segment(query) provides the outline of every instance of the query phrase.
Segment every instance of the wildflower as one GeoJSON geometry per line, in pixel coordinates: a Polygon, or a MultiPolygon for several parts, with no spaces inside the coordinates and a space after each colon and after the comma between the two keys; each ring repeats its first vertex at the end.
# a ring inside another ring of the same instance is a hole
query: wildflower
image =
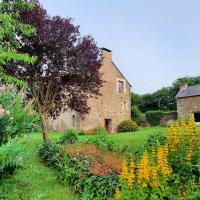
{"type": "Polygon", "coordinates": [[[188,126],[187,126],[189,133],[188,135],[188,139],[191,141],[195,140],[197,137],[197,133],[195,121],[194,116],[193,114],[190,114],[188,122],[188,126]]]}
{"type": "Polygon", "coordinates": [[[117,187],[115,193],[115,198],[116,200],[120,200],[120,192],[119,187],[117,187]]]}
{"type": "Polygon", "coordinates": [[[127,179],[128,184],[128,188],[132,188],[135,176],[134,174],[135,168],[135,164],[133,159],[131,159],[130,165],[130,169],[128,173],[128,181],[127,179]]]}
{"type": "Polygon", "coordinates": [[[180,119],[179,123],[180,127],[184,129],[188,127],[187,126],[184,116],[183,115],[180,119]]]}
{"type": "Polygon", "coordinates": [[[151,178],[150,185],[153,187],[158,187],[159,186],[158,173],[158,168],[156,166],[152,166],[151,169],[151,178]]]}
{"type": "Polygon", "coordinates": [[[149,160],[147,151],[146,149],[142,157],[142,158],[139,163],[138,166],[138,181],[143,187],[147,187],[150,180],[150,171],[149,160]]]}
{"type": "Polygon", "coordinates": [[[152,151],[151,152],[152,158],[156,158],[156,152],[154,147],[152,147],[152,151]]]}
{"type": "Polygon", "coordinates": [[[171,173],[171,168],[169,166],[167,158],[168,156],[168,146],[167,143],[164,147],[158,146],[157,160],[158,164],[158,168],[163,175],[165,176],[169,176],[171,173]]]}
{"type": "Polygon", "coordinates": [[[192,158],[194,146],[195,145],[191,144],[188,149],[186,154],[186,158],[185,158],[189,163],[192,159],[192,158]]]}
{"type": "Polygon", "coordinates": [[[120,176],[122,180],[127,181],[128,177],[128,169],[127,162],[125,159],[122,164],[122,169],[121,176],[120,176]]]}
{"type": "Polygon", "coordinates": [[[171,124],[169,128],[167,129],[166,133],[169,141],[170,147],[170,151],[174,152],[174,150],[175,152],[177,148],[179,143],[180,143],[181,138],[180,137],[180,130],[179,123],[174,123],[176,124],[171,124]]]}

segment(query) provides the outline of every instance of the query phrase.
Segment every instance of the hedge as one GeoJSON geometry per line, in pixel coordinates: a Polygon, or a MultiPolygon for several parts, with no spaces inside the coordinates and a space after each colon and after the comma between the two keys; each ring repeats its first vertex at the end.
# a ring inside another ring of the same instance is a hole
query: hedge
{"type": "Polygon", "coordinates": [[[144,114],[146,114],[146,117],[147,121],[151,124],[149,125],[156,126],[160,125],[162,117],[176,113],[173,111],[165,111],[155,110],[153,111],[148,111],[144,114]]]}

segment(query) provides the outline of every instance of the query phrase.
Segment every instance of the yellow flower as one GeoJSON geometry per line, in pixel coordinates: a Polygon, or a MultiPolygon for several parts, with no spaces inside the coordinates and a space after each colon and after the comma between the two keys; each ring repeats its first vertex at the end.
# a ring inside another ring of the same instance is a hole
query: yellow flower
{"type": "Polygon", "coordinates": [[[148,154],[146,149],[138,165],[138,181],[143,187],[147,187],[150,180],[150,168],[148,154]]]}
{"type": "Polygon", "coordinates": [[[158,170],[165,176],[169,176],[171,173],[171,168],[169,166],[167,156],[168,158],[168,146],[167,144],[163,147],[162,148],[159,144],[158,148],[157,159],[158,166],[158,170]]]}
{"type": "Polygon", "coordinates": [[[161,184],[159,184],[158,175],[158,168],[156,166],[152,166],[151,169],[151,180],[150,185],[153,187],[157,187],[161,184]]]}
{"type": "Polygon", "coordinates": [[[130,165],[130,169],[128,175],[128,181],[127,179],[128,184],[128,188],[132,188],[134,182],[135,174],[134,176],[135,167],[135,163],[133,159],[131,159],[130,165]]]}
{"type": "Polygon", "coordinates": [[[167,128],[166,133],[170,146],[170,151],[172,152],[176,151],[179,144],[181,140],[180,133],[180,129],[181,131],[179,124],[180,123],[174,123],[176,124],[171,124],[170,127],[167,128]]]}
{"type": "Polygon", "coordinates": [[[186,155],[186,159],[189,163],[192,159],[193,153],[194,146],[195,145],[191,144],[188,149],[186,155]]]}
{"type": "Polygon", "coordinates": [[[116,200],[120,200],[120,192],[119,187],[117,187],[115,193],[115,198],[116,200]]]}
{"type": "Polygon", "coordinates": [[[122,164],[122,170],[120,178],[124,181],[127,181],[128,177],[128,169],[127,162],[125,159],[122,164]]]}

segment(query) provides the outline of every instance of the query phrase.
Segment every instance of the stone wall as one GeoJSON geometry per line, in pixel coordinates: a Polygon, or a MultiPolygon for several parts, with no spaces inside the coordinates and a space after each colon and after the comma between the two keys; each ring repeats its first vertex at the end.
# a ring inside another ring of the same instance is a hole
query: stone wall
{"type": "Polygon", "coordinates": [[[104,59],[103,64],[101,68],[101,72],[103,75],[103,79],[105,82],[102,88],[101,87],[101,92],[102,96],[98,97],[98,99],[91,99],[87,102],[91,108],[89,115],[86,115],[84,120],[81,121],[81,126],[83,130],[91,130],[99,126],[104,127],[105,119],[111,119],[112,132],[117,131],[117,127],[122,120],[131,119],[131,101],[130,90],[131,88],[129,84],[122,75],[116,67],[112,61],[112,53],[104,51],[103,54],[104,59]],[[124,81],[124,92],[119,94],[118,90],[118,81],[124,81]]]}
{"type": "Polygon", "coordinates": [[[184,114],[198,112],[200,112],[200,96],[195,96],[193,97],[189,97],[181,98],[177,99],[177,109],[178,117],[179,117],[184,114]]]}

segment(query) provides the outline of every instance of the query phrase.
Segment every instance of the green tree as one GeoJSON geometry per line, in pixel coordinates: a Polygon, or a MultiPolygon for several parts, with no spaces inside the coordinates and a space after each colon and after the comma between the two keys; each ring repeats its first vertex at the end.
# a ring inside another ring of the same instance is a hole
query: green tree
{"type": "Polygon", "coordinates": [[[28,36],[34,33],[35,31],[36,30],[29,25],[19,22],[19,15],[20,11],[32,9],[32,4],[27,2],[23,0],[1,0],[0,3],[0,57],[0,78],[7,82],[15,82],[20,83],[15,78],[5,75],[4,70],[4,68],[8,62],[13,61],[19,61],[27,63],[33,63],[36,59],[33,55],[32,57],[27,54],[21,54],[17,52],[17,48],[21,45],[23,45],[23,44],[20,40],[21,35],[28,36]]]}

